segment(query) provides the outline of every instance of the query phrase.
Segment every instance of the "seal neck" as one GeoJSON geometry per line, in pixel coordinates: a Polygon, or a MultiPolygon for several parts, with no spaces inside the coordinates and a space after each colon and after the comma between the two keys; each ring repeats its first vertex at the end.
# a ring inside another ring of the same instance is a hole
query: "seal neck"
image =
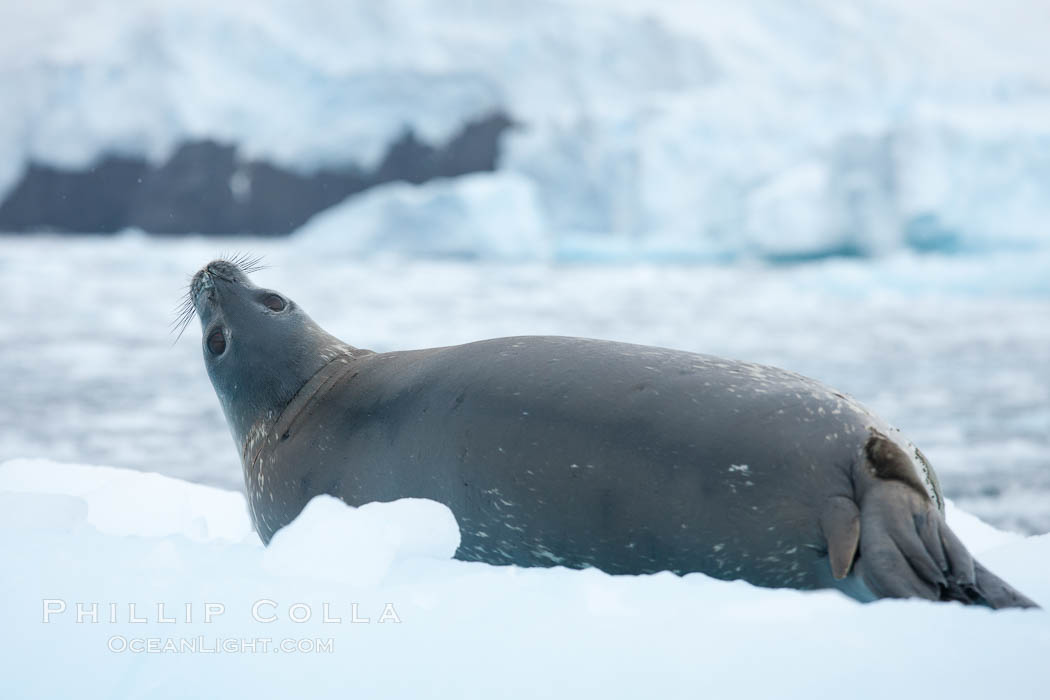
{"type": "Polygon", "coordinates": [[[250,428],[243,442],[241,458],[243,467],[249,470],[255,463],[269,438],[279,441],[288,437],[297,420],[311,403],[352,370],[357,356],[372,353],[366,350],[360,350],[347,346],[330,359],[308,379],[275,419],[262,419],[250,428]]]}

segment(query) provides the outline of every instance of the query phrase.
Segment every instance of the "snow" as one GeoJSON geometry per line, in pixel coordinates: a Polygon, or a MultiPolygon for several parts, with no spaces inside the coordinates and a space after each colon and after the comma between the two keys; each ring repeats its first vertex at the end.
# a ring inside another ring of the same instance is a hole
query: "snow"
{"type": "MultiPolygon", "coordinates": [[[[39,497],[40,510],[45,512],[51,509],[71,513],[69,524],[76,522],[74,515],[101,533],[109,535],[138,535],[161,537],[178,534],[199,541],[216,540],[234,542],[256,537],[249,521],[242,512],[245,499],[236,492],[196,484],[154,473],[142,473],[129,477],[129,470],[99,466],[88,468],[38,459],[20,459],[3,463],[2,482],[4,491],[39,497]],[[133,487],[134,498],[125,491],[133,487]],[[48,498],[57,493],[57,500],[48,498]]],[[[19,519],[14,518],[9,523],[17,526],[19,519]]]]}
{"type": "MultiPolygon", "coordinates": [[[[835,592],[768,590],[698,575],[609,576],[596,570],[524,569],[451,560],[459,536],[447,508],[429,501],[404,501],[353,508],[321,496],[266,549],[253,537],[237,538],[249,522],[242,496],[139,471],[16,459],[0,464],[0,501],[7,526],[0,528],[0,554],[7,572],[0,582],[0,611],[6,624],[0,658],[11,660],[0,677],[4,697],[173,697],[261,696],[476,697],[695,697],[698,688],[716,697],[1041,697],[1050,678],[1045,662],[1050,623],[1043,612],[1001,611],[915,601],[883,601],[863,606],[835,592]],[[272,651],[284,639],[305,651],[272,651]],[[197,520],[223,526],[202,531],[197,520]]],[[[1050,602],[1050,536],[1009,536],[952,507],[947,515],[953,528],[982,561],[1044,605],[1050,602]]]]}
{"type": "Polygon", "coordinates": [[[460,532],[451,511],[441,504],[423,499],[405,499],[383,504],[371,503],[352,509],[333,496],[318,496],[311,501],[295,521],[295,526],[276,532],[264,555],[264,568],[270,575],[295,577],[307,572],[323,578],[356,586],[374,586],[380,582],[399,558],[424,557],[447,559],[452,557],[460,543],[460,532]]]}
{"type": "Polygon", "coordinates": [[[522,124],[507,137],[500,174],[479,176],[467,187],[439,183],[388,188],[308,222],[302,234],[345,252],[582,258],[800,259],[837,254],[882,255],[905,248],[968,253],[1046,248],[1050,200],[1050,49],[1044,35],[1050,16],[1046,3],[884,0],[858,5],[822,0],[787,6],[766,0],[683,3],[670,0],[549,0],[540,3],[407,0],[314,3],[181,0],[48,0],[0,7],[0,92],[12,96],[0,117],[0,193],[12,186],[28,159],[83,168],[104,152],[136,153],[160,160],[183,138],[213,138],[238,144],[244,157],[260,157],[300,170],[351,163],[370,168],[407,125],[432,144],[444,141],[469,120],[501,108],[522,124]],[[493,213],[503,201],[509,203],[502,219],[493,213]]]}

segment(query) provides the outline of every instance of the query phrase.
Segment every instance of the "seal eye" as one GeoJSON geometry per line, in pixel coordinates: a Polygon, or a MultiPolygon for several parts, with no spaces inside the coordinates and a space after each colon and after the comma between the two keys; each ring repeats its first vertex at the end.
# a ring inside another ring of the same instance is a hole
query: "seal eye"
{"type": "Polygon", "coordinates": [[[286,307],[286,303],[279,295],[273,294],[269,294],[264,298],[262,303],[271,310],[277,312],[283,311],[286,307]]]}
{"type": "Polygon", "coordinates": [[[224,334],[220,327],[212,332],[207,341],[207,345],[208,349],[212,354],[217,356],[223,354],[226,348],[226,342],[224,334]]]}

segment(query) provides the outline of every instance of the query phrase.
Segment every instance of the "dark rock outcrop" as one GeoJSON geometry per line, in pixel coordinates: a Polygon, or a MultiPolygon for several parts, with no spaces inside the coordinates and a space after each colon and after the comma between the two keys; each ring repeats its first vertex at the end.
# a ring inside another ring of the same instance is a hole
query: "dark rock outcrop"
{"type": "Polygon", "coordinates": [[[444,145],[434,146],[421,142],[409,128],[390,146],[381,162],[371,171],[353,165],[306,174],[281,168],[265,161],[240,161],[236,146],[208,140],[183,143],[163,164],[154,165],[143,159],[107,155],[83,171],[70,171],[31,161],[22,178],[0,206],[0,230],[15,231],[51,230],[90,233],[109,233],[133,226],[152,233],[177,234],[185,233],[279,235],[293,231],[314,214],[374,185],[398,180],[420,183],[436,178],[497,169],[501,136],[513,123],[505,114],[497,113],[469,123],[444,145]]]}

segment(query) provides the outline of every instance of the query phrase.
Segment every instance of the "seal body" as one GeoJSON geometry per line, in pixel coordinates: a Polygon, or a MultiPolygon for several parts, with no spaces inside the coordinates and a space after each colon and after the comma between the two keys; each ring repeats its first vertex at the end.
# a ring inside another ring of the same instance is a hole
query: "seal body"
{"type": "Polygon", "coordinates": [[[974,562],[943,521],[943,501],[934,472],[916,447],[854,400],[811,379],[784,370],[693,353],[598,340],[558,337],[503,338],[449,347],[376,354],[347,345],[323,332],[287,299],[285,309],[254,313],[264,295],[236,270],[214,262],[221,274],[197,273],[195,300],[205,328],[205,358],[241,454],[252,519],[264,543],[295,518],[313,496],[330,493],[353,505],[415,496],[445,503],[462,529],[459,559],[526,566],[596,567],[610,573],[695,572],[767,586],[802,588],[835,587],[863,601],[886,596],[916,596],[1006,606],[1032,603],[974,562]],[[218,326],[229,344],[218,357],[207,346],[218,326]],[[298,336],[266,331],[285,322],[298,336]]]}

